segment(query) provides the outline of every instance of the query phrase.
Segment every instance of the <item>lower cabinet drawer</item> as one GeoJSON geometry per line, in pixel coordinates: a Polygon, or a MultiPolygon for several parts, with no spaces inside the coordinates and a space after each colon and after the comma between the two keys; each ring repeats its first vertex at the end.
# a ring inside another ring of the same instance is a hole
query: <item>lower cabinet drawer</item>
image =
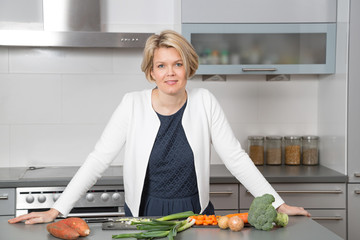
{"type": "MultiPolygon", "coordinates": [[[[325,208],[346,208],[346,184],[328,183],[298,183],[294,184],[290,183],[277,183],[272,185],[274,188],[284,200],[287,204],[296,206],[300,206],[309,209],[314,208],[318,209],[325,208]]],[[[248,209],[254,197],[248,192],[244,186],[240,185],[240,209],[248,209]]]]}
{"type": "Polygon", "coordinates": [[[14,215],[15,213],[15,189],[11,188],[1,188],[0,191],[0,215],[14,215]]]}
{"type": "Polygon", "coordinates": [[[211,184],[210,187],[210,201],[213,203],[215,210],[235,210],[230,212],[234,213],[232,212],[237,211],[238,211],[239,207],[239,190],[238,192],[239,185],[237,184],[211,184]]]}
{"type": "Polygon", "coordinates": [[[326,210],[309,210],[312,219],[333,232],[339,236],[344,239],[346,239],[346,210],[328,209],[326,210]]]}

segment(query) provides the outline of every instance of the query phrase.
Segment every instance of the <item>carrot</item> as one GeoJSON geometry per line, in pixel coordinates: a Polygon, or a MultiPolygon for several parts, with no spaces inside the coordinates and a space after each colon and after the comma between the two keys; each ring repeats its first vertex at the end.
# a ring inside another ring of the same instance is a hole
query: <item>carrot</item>
{"type": "Polygon", "coordinates": [[[191,219],[195,219],[195,225],[217,225],[217,217],[214,215],[193,215],[195,216],[190,216],[191,219]]]}
{"type": "Polygon", "coordinates": [[[58,238],[69,240],[78,239],[78,238],[80,235],[77,231],[71,228],[67,225],[61,221],[56,222],[52,223],[51,223],[47,225],[47,231],[52,235],[58,238]]]}
{"type": "Polygon", "coordinates": [[[80,218],[72,217],[73,218],[68,218],[61,220],[59,220],[76,231],[81,235],[79,236],[87,236],[90,234],[90,230],[88,225],[84,220],[80,218]]]}
{"type": "Polygon", "coordinates": [[[244,223],[248,223],[248,214],[247,212],[245,213],[237,213],[225,215],[230,218],[233,216],[237,216],[240,217],[243,221],[244,223]]]}

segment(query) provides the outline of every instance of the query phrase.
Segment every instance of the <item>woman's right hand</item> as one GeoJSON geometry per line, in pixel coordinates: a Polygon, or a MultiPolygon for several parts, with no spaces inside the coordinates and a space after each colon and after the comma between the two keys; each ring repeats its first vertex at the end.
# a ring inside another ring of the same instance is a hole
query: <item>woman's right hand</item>
{"type": "Polygon", "coordinates": [[[9,223],[17,223],[23,221],[25,221],[25,224],[29,224],[44,223],[51,222],[59,215],[59,211],[58,211],[55,209],[51,208],[50,210],[42,212],[32,212],[28,214],[22,215],[18,217],[11,219],[8,220],[9,223]]]}

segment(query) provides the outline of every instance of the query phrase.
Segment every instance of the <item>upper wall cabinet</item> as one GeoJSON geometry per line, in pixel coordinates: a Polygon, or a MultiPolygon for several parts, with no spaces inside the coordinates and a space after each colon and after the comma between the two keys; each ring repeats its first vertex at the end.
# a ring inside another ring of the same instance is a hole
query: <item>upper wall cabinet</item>
{"type": "Polygon", "coordinates": [[[182,0],[182,33],[192,44],[199,56],[200,65],[197,74],[332,74],[335,70],[336,24],[336,0],[322,0],[314,1],[305,0],[296,2],[283,0],[269,1],[260,0],[248,1],[206,1],[202,0],[196,1],[182,0]],[[206,11],[199,11],[201,4],[206,7],[206,11]]]}
{"type": "Polygon", "coordinates": [[[320,23],[336,22],[336,16],[337,0],[295,0],[291,1],[287,0],[235,0],[195,0],[182,0],[182,23],[311,23],[315,22],[320,23]]]}

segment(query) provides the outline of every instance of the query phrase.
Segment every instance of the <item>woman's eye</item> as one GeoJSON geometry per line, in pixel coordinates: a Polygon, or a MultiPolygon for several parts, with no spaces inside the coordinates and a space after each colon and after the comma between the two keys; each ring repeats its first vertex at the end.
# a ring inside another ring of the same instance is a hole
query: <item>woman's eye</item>
{"type": "Polygon", "coordinates": [[[163,68],[164,66],[165,65],[162,64],[158,65],[158,68],[163,68]]]}
{"type": "Polygon", "coordinates": [[[176,63],[176,66],[180,67],[184,65],[181,63],[176,63]]]}

